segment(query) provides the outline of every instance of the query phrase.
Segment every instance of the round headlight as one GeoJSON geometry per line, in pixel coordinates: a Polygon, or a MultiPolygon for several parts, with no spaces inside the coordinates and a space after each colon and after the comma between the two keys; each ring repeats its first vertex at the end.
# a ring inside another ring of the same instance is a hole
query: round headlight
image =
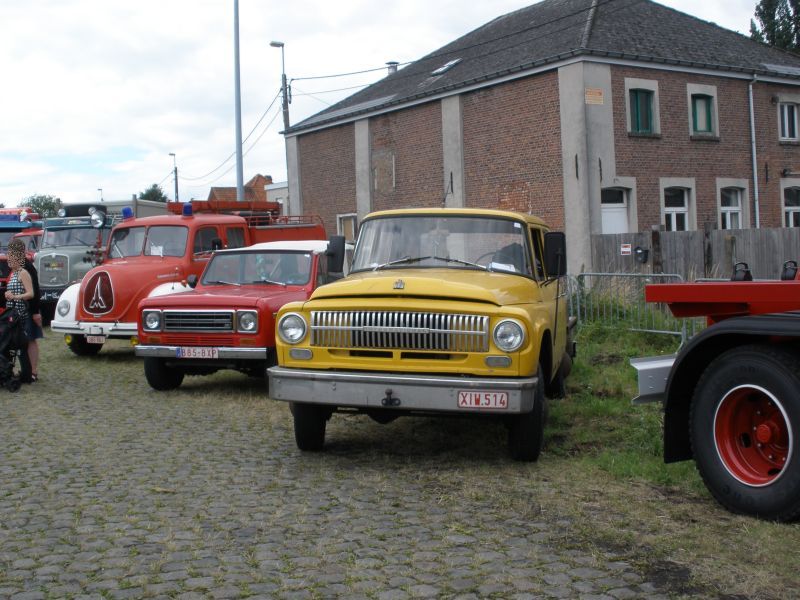
{"type": "Polygon", "coordinates": [[[238,313],[238,328],[240,332],[246,332],[251,333],[256,331],[258,322],[257,315],[254,311],[243,311],[238,313]]]}
{"type": "Polygon", "coordinates": [[[161,326],[161,316],[160,312],[156,311],[151,311],[146,313],[145,311],[143,321],[144,329],[151,330],[159,330],[161,326]]]}
{"type": "Polygon", "coordinates": [[[493,335],[496,346],[501,350],[505,352],[513,352],[519,349],[523,344],[525,340],[525,331],[521,323],[511,320],[503,320],[495,326],[493,335]]]}
{"type": "Polygon", "coordinates": [[[68,299],[63,299],[58,302],[57,307],[57,312],[61,317],[65,317],[69,313],[70,309],[70,303],[68,299]]]}
{"type": "Polygon", "coordinates": [[[300,314],[292,313],[288,313],[281,318],[278,325],[278,333],[282,340],[289,344],[296,344],[303,340],[306,334],[307,327],[306,322],[300,314]]]}

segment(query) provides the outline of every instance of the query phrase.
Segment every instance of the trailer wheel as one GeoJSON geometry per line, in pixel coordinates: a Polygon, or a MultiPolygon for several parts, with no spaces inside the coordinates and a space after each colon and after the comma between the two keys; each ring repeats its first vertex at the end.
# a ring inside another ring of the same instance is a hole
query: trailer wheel
{"type": "Polygon", "coordinates": [[[537,373],[538,382],[534,394],[534,404],[532,412],[512,416],[509,423],[508,440],[510,455],[514,460],[526,462],[533,462],[537,460],[542,449],[544,434],[544,425],[546,414],[543,371],[540,364],[537,373]]]}
{"type": "Polygon", "coordinates": [[[154,389],[158,391],[168,391],[176,388],[180,386],[184,378],[184,373],[179,369],[168,367],[163,359],[152,357],[145,357],[144,362],[144,371],[148,384],[154,389]]]}
{"type": "Polygon", "coordinates": [[[720,503],[731,511],[779,521],[791,521],[800,517],[800,438],[800,360],[797,355],[770,345],[752,345],[733,349],[720,355],[706,368],[695,389],[690,416],[690,436],[697,467],[708,489],[720,503]]]}
{"type": "Polygon", "coordinates": [[[297,447],[303,451],[319,451],[323,450],[326,426],[330,413],[322,407],[318,405],[303,403],[291,403],[290,407],[293,417],[295,438],[297,447]]]}

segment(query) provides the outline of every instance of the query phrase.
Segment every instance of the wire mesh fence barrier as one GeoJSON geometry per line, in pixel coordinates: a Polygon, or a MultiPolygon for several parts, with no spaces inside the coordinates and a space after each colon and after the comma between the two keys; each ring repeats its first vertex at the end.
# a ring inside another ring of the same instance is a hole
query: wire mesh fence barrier
{"type": "Polygon", "coordinates": [[[576,316],[579,324],[591,321],[597,321],[605,325],[617,327],[625,327],[633,331],[637,331],[673,335],[680,337],[682,344],[690,337],[705,327],[705,318],[675,318],[664,303],[645,303],[645,285],[657,283],[676,283],[684,280],[677,274],[595,273],[582,273],[574,277],[570,277],[568,294],[570,316],[576,316]]]}

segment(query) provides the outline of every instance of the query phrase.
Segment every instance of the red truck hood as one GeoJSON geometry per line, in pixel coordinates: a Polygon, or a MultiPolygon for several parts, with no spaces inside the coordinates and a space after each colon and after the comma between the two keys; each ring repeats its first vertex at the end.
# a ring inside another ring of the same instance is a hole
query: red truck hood
{"type": "Polygon", "coordinates": [[[155,257],[138,257],[134,260],[116,259],[107,262],[90,270],[83,279],[80,285],[79,299],[76,313],[79,320],[111,321],[129,322],[136,321],[136,308],[140,300],[148,295],[152,289],[159,285],[172,282],[179,284],[188,274],[184,272],[180,259],[155,257]]]}
{"type": "Polygon", "coordinates": [[[139,309],[148,308],[193,310],[204,310],[220,308],[264,308],[275,312],[287,302],[307,299],[310,293],[308,290],[294,286],[261,285],[255,286],[234,286],[204,287],[200,289],[169,295],[143,299],[139,305],[139,309]]]}

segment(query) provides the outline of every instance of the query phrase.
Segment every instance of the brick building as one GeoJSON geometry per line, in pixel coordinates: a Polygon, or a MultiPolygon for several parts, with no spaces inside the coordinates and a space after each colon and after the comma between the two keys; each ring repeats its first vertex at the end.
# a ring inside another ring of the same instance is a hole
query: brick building
{"type": "MultiPolygon", "coordinates": [[[[268,198],[267,187],[273,184],[271,176],[266,176],[258,174],[243,185],[244,191],[244,201],[249,202],[266,202],[268,198]]],[[[212,201],[237,201],[237,187],[210,187],[209,194],[207,200],[212,201]]]]}
{"type": "Polygon", "coordinates": [[[497,207],[534,212],[568,235],[570,272],[591,269],[590,235],[642,231],[660,224],[670,231],[701,228],[800,227],[800,56],[767,47],[739,34],[647,0],[548,0],[499,17],[286,131],[290,211],[321,213],[329,230],[352,231],[360,218],[372,210],[410,206],[497,207]]]}

